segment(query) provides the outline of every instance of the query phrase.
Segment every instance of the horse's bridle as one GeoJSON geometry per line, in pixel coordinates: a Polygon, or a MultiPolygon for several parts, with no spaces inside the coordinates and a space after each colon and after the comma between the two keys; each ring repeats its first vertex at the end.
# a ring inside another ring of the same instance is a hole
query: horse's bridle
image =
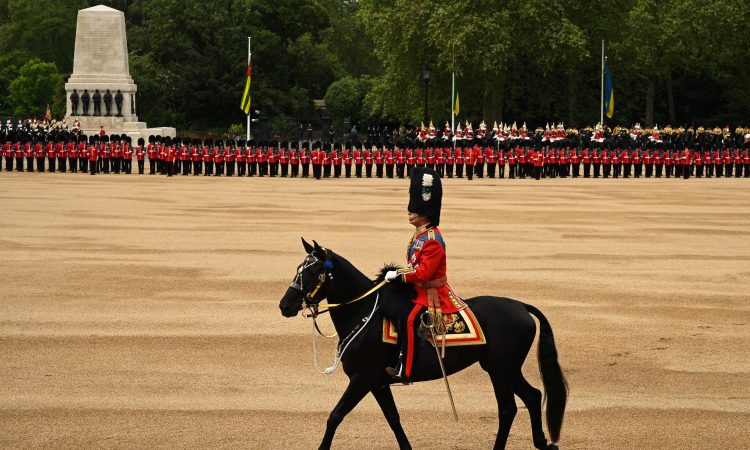
{"type": "Polygon", "coordinates": [[[321,260],[315,255],[315,251],[311,252],[298,267],[297,273],[289,287],[298,291],[304,295],[300,310],[310,309],[311,311],[307,317],[312,317],[314,321],[318,315],[328,312],[333,309],[348,305],[363,299],[377,291],[387,283],[384,280],[362,295],[339,304],[329,304],[321,305],[327,309],[319,312],[319,304],[325,298],[315,299],[315,295],[319,292],[324,283],[328,280],[333,281],[333,275],[331,272],[334,266],[331,260],[331,253],[329,249],[321,248],[326,254],[325,262],[321,260]],[[315,288],[311,292],[305,289],[302,284],[301,275],[304,270],[317,264],[323,265],[323,271],[318,277],[318,282],[315,288]]]}
{"type": "MultiPolygon", "coordinates": [[[[329,272],[333,267],[333,263],[329,261],[322,261],[315,256],[314,251],[309,254],[298,268],[297,273],[289,287],[300,292],[304,295],[304,300],[301,309],[305,309],[309,306],[317,306],[323,299],[316,300],[314,297],[319,291],[327,279],[333,280],[333,275],[329,272]],[[311,292],[305,289],[302,283],[301,275],[304,270],[317,264],[323,265],[323,271],[318,277],[318,281],[317,286],[311,292]]],[[[330,251],[324,248],[328,260],[330,256],[330,251]]]]}

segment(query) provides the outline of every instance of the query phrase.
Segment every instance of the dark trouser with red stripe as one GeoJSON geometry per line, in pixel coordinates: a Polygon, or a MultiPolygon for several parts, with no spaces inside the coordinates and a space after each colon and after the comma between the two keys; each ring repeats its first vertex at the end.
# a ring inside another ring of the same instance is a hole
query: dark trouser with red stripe
{"type": "Polygon", "coordinates": [[[402,322],[399,332],[401,337],[401,359],[403,366],[402,376],[406,378],[410,378],[412,369],[413,362],[416,357],[416,341],[419,328],[421,321],[421,315],[428,309],[420,304],[415,304],[405,324],[402,322]]]}

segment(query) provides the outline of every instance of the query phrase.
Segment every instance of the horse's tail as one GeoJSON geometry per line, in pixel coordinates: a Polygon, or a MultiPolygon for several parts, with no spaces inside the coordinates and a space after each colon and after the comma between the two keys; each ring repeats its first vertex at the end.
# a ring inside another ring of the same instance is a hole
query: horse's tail
{"type": "Polygon", "coordinates": [[[534,306],[523,304],[526,310],[537,318],[540,324],[540,333],[538,347],[538,363],[545,390],[544,399],[547,403],[546,416],[547,424],[552,442],[557,442],[559,439],[566,406],[568,391],[568,385],[558,361],[558,355],[551,326],[545,316],[534,306]]]}

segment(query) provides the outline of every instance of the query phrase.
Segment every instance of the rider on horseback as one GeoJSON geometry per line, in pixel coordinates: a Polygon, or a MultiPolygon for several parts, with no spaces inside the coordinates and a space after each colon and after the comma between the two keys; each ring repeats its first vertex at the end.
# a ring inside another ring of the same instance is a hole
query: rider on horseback
{"type": "Polygon", "coordinates": [[[436,171],[428,168],[416,168],[411,172],[410,199],[408,207],[409,223],[417,228],[409,244],[407,256],[408,262],[406,268],[388,272],[385,277],[386,282],[414,283],[418,296],[413,300],[415,304],[409,315],[399,320],[399,338],[401,342],[401,352],[398,366],[394,368],[387,368],[387,372],[396,379],[409,384],[417,348],[415,342],[423,313],[428,310],[438,332],[446,327],[441,314],[455,313],[466,308],[466,304],[453,292],[447,282],[446,246],[438,227],[439,223],[442,197],[442,187],[440,178],[436,171]]]}

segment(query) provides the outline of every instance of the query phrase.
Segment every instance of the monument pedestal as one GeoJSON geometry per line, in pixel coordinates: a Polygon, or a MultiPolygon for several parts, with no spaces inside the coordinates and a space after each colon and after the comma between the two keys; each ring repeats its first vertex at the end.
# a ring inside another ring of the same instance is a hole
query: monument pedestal
{"type": "Polygon", "coordinates": [[[142,136],[146,141],[149,135],[176,136],[176,129],[169,127],[148,128],[144,122],[139,122],[136,113],[136,97],[137,87],[130,76],[124,14],[120,11],[100,5],[78,11],[73,73],[66,84],[67,104],[66,118],[70,125],[77,116],[81,124],[82,132],[87,135],[98,134],[103,125],[106,134],[126,134],[135,141],[142,136]],[[101,116],[93,116],[94,110],[93,96],[98,88],[101,98],[101,116]],[[110,116],[105,116],[106,110],[104,96],[108,88],[112,96],[110,116]],[[88,104],[88,116],[83,116],[83,103],[80,99],[86,89],[90,97],[88,104]],[[115,100],[118,89],[123,96],[121,117],[116,117],[118,112],[115,100]],[[71,95],[75,90],[80,97],[76,115],[72,110],[71,95]]]}

